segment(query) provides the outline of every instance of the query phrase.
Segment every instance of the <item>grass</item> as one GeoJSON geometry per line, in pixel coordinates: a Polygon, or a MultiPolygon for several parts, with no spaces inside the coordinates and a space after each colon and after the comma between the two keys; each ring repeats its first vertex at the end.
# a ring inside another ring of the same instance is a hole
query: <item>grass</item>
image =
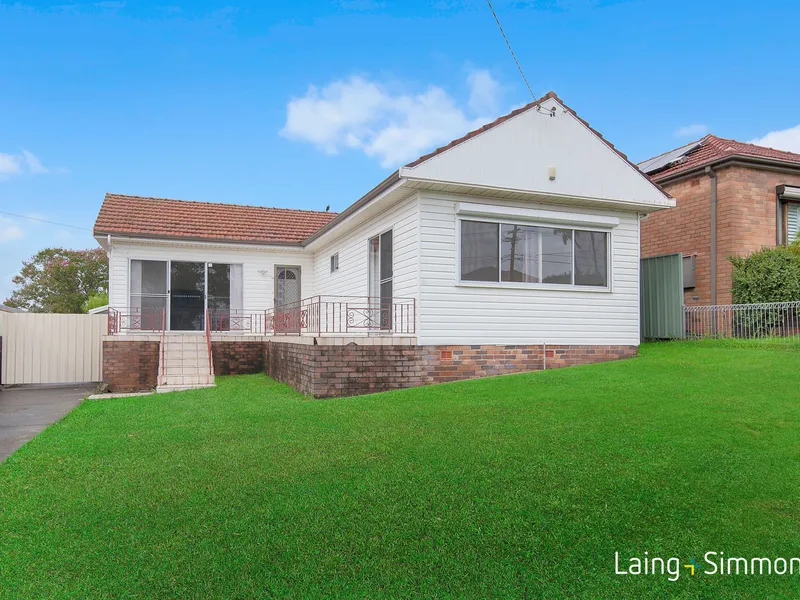
{"type": "Polygon", "coordinates": [[[798,598],[800,576],[690,576],[684,568],[677,582],[661,576],[626,576],[614,574],[614,555],[679,557],[682,564],[711,550],[730,556],[800,556],[800,352],[756,344],[686,343],[645,344],[638,358],[606,364],[466,382],[337,400],[310,400],[262,376],[218,378],[218,388],[165,395],[86,402],[0,464],[0,598],[46,598],[471,597],[534,598],[798,598]]]}

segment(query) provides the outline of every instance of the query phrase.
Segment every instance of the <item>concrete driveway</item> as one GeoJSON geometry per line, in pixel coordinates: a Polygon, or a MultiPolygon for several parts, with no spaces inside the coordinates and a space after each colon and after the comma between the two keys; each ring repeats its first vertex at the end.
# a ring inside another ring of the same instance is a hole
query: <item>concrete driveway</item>
{"type": "Polygon", "coordinates": [[[83,400],[95,388],[94,384],[78,384],[70,386],[26,386],[15,388],[10,388],[0,391],[0,462],[6,458],[26,442],[34,437],[47,426],[63,417],[83,400]]]}

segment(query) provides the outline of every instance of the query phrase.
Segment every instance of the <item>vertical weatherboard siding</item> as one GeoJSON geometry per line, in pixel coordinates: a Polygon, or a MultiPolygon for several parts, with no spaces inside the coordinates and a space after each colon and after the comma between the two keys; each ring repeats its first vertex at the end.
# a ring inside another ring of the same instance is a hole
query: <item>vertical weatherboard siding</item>
{"type": "Polygon", "coordinates": [[[524,344],[639,345],[639,322],[638,299],[639,288],[638,215],[634,212],[560,205],[535,205],[528,203],[423,193],[420,197],[420,254],[419,341],[420,345],[471,344],[524,344]],[[621,222],[611,232],[611,291],[548,290],[525,287],[472,287],[459,285],[457,218],[455,205],[459,200],[524,208],[534,208],[615,217],[621,222]]]}

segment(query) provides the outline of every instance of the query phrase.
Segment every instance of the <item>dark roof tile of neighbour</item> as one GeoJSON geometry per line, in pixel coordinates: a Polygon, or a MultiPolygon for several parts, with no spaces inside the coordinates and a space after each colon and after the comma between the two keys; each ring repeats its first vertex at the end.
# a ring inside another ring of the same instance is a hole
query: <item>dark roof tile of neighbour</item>
{"type": "MultiPolygon", "coordinates": [[[[659,171],[649,174],[656,182],[692,170],[699,167],[717,162],[722,159],[739,156],[748,157],[800,164],[800,154],[770,148],[723,138],[710,134],[695,142],[700,145],[688,152],[659,171]]],[[[654,159],[649,159],[640,164],[648,162],[654,159]]]]}

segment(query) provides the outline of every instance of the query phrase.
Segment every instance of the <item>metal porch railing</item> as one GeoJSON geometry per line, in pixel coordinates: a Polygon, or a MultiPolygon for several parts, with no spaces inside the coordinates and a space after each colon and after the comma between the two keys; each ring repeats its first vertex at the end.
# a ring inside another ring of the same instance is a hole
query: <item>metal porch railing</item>
{"type": "Polygon", "coordinates": [[[350,296],[316,296],[273,309],[261,310],[209,310],[209,320],[212,332],[235,332],[268,335],[340,335],[375,334],[393,335],[412,334],[416,332],[416,300],[412,298],[394,298],[390,300],[378,298],[350,296]]]}

